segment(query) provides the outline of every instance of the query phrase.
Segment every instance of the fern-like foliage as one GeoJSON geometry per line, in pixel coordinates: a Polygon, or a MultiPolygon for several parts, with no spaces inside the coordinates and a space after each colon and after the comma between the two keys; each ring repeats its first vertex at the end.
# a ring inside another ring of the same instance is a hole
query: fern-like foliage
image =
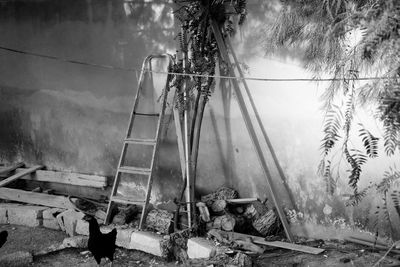
{"type": "MultiPolygon", "coordinates": [[[[376,0],[372,1],[356,0],[345,1],[341,0],[285,0],[275,24],[269,30],[266,40],[268,53],[279,52],[281,48],[302,50],[304,56],[301,58],[307,68],[317,76],[328,73],[335,79],[327,88],[322,97],[328,115],[331,113],[331,107],[336,97],[346,97],[345,103],[341,108],[344,115],[343,126],[343,153],[351,167],[351,172],[349,184],[355,189],[360,176],[361,167],[367,159],[359,153],[354,154],[349,151],[348,144],[356,110],[358,104],[373,103],[378,107],[378,117],[383,123],[384,130],[383,145],[387,155],[391,156],[400,150],[400,0],[376,0]],[[363,71],[363,75],[384,77],[385,79],[367,81],[361,88],[357,88],[357,81],[360,75],[358,71],[363,71]]],[[[339,130],[335,127],[339,124],[327,115],[323,129],[324,135],[321,146],[324,159],[338,141],[339,130]]],[[[364,128],[358,133],[369,158],[374,158],[378,156],[378,138],[371,134],[369,130],[364,128]]]]}
{"type": "Polygon", "coordinates": [[[393,202],[395,209],[398,215],[400,216],[400,192],[396,190],[394,190],[391,194],[391,198],[393,202]]]}
{"type": "Polygon", "coordinates": [[[336,143],[340,138],[339,132],[342,127],[341,125],[342,123],[342,117],[343,117],[340,110],[337,106],[332,105],[331,109],[328,110],[324,120],[323,131],[324,135],[321,141],[321,147],[320,147],[323,152],[324,157],[325,156],[329,153],[336,143]]]}
{"type": "Polygon", "coordinates": [[[344,153],[346,157],[347,162],[350,164],[351,168],[349,178],[349,184],[353,189],[357,189],[357,184],[360,178],[361,172],[362,171],[361,166],[367,161],[367,157],[360,151],[359,150],[355,150],[353,149],[351,154],[347,147],[346,146],[344,149],[344,153]]]}
{"type": "Polygon", "coordinates": [[[378,144],[379,138],[378,138],[371,134],[371,132],[365,128],[362,124],[359,124],[361,127],[359,131],[359,136],[361,137],[363,144],[364,148],[366,149],[366,153],[370,158],[374,158],[378,156],[378,144]]]}
{"type": "Polygon", "coordinates": [[[392,186],[394,182],[400,179],[400,171],[397,171],[391,168],[389,170],[384,172],[384,177],[382,180],[376,187],[378,193],[385,194],[389,191],[390,187],[392,186]]]}
{"type": "Polygon", "coordinates": [[[350,197],[345,203],[345,206],[357,206],[364,198],[367,194],[368,192],[372,187],[370,184],[369,186],[360,191],[357,190],[359,189],[354,190],[354,192],[350,197]]]}
{"type": "Polygon", "coordinates": [[[327,160],[327,164],[324,164],[324,160],[320,162],[324,165],[319,167],[322,168],[320,171],[325,181],[326,187],[326,193],[333,195],[335,192],[337,187],[337,183],[335,179],[333,178],[331,170],[331,161],[327,160]]]}

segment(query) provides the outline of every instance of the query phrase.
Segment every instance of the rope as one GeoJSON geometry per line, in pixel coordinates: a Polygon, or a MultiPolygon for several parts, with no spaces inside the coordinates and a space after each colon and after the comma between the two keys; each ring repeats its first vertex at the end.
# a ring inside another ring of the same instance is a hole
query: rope
{"type": "MultiPolygon", "coordinates": [[[[144,72],[162,74],[181,76],[198,77],[210,78],[225,79],[233,79],[241,81],[244,80],[252,81],[271,82],[323,82],[342,81],[344,78],[273,78],[251,77],[240,77],[219,75],[215,75],[195,74],[160,71],[150,70],[145,69],[144,72]]],[[[94,67],[100,68],[132,72],[139,72],[142,70],[139,68],[125,68],[116,66],[86,62],[75,60],[68,59],[55,56],[48,55],[26,51],[14,49],[6,47],[0,46],[0,50],[3,50],[21,54],[43,58],[75,64],[94,67]]],[[[361,77],[354,79],[359,81],[374,80],[387,80],[398,79],[397,77],[379,76],[374,77],[361,77]]]]}

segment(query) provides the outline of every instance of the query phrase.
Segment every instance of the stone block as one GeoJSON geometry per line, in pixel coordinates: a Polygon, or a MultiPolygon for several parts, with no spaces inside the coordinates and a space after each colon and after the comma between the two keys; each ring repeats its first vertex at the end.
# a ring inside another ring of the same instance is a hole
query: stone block
{"type": "Polygon", "coordinates": [[[19,206],[21,206],[20,204],[6,203],[1,203],[0,206],[0,224],[5,224],[9,223],[8,220],[8,209],[11,208],[19,206]]]}
{"type": "Polygon", "coordinates": [[[43,227],[55,230],[61,230],[60,226],[57,220],[55,219],[43,219],[42,223],[43,227]]]}
{"type": "Polygon", "coordinates": [[[77,220],[75,232],[79,235],[84,235],[88,236],[89,234],[89,223],[86,221],[82,219],[78,219],[80,220],[77,220]]]}
{"type": "Polygon", "coordinates": [[[7,210],[8,222],[11,224],[22,225],[32,227],[42,226],[42,212],[48,208],[46,207],[37,206],[25,205],[18,205],[20,206],[9,207],[7,210]]]}
{"type": "Polygon", "coordinates": [[[150,232],[149,232],[142,231],[132,232],[130,244],[129,248],[132,249],[138,250],[154,255],[162,257],[165,257],[166,255],[165,251],[162,249],[162,245],[163,241],[164,241],[163,236],[150,232]]]}
{"type": "Polygon", "coordinates": [[[190,238],[187,243],[187,251],[188,257],[191,259],[204,258],[210,258],[215,249],[215,244],[211,241],[204,238],[197,237],[195,238],[190,238]]]}
{"type": "Polygon", "coordinates": [[[65,231],[69,236],[73,236],[77,235],[76,229],[77,223],[77,221],[82,219],[85,215],[81,212],[79,212],[72,210],[66,210],[56,216],[57,221],[62,231],[65,231]]]}
{"type": "Polygon", "coordinates": [[[56,219],[57,215],[67,210],[63,209],[57,208],[50,208],[43,211],[43,219],[45,220],[49,220],[56,219]]]}
{"type": "Polygon", "coordinates": [[[111,226],[102,226],[100,229],[102,233],[107,233],[111,231],[115,228],[117,229],[117,234],[116,245],[120,247],[123,247],[129,249],[130,247],[131,239],[132,233],[133,235],[134,229],[132,228],[124,228],[116,226],[117,227],[111,226]]]}
{"type": "Polygon", "coordinates": [[[87,248],[88,244],[88,237],[86,236],[72,236],[74,237],[65,238],[63,241],[63,246],[67,248],[67,247],[80,248],[87,248]]]}

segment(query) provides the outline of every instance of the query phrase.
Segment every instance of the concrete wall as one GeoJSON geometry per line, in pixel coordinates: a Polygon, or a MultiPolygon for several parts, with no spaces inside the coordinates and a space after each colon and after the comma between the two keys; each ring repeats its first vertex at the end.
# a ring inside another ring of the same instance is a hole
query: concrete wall
{"type": "MultiPolygon", "coordinates": [[[[41,163],[54,170],[65,170],[114,176],[137,83],[137,72],[74,64],[63,61],[20,54],[0,49],[0,160],[5,163],[22,160],[28,164],[41,163]]],[[[23,1],[0,2],[0,46],[73,60],[113,66],[125,69],[140,68],[145,55],[176,50],[172,7],[161,4],[132,2],[130,6],[122,1],[108,0],[67,1],[63,0],[23,1]]],[[[378,195],[372,194],[371,199],[354,210],[344,207],[344,194],[352,192],[347,185],[344,161],[337,193],[333,196],[326,195],[324,181],[315,174],[320,158],[319,150],[323,113],[320,109],[319,96],[327,85],[301,82],[266,82],[248,81],[265,126],[287,178],[299,210],[304,213],[309,222],[332,225],[344,218],[346,222],[355,224],[359,219],[362,227],[379,201],[378,195]]],[[[198,173],[198,191],[203,194],[223,185],[237,188],[242,197],[258,196],[263,199],[269,196],[268,189],[234,95],[226,81],[218,81],[216,90],[206,109],[200,149],[198,173]]],[[[247,22],[238,32],[234,40],[234,46],[241,61],[249,66],[248,76],[294,78],[311,77],[296,60],[279,56],[266,58],[262,40],[262,31],[272,19],[273,8],[264,3],[249,4],[249,16],[247,22]]],[[[175,196],[180,177],[174,127],[170,127],[166,140],[162,147],[158,181],[154,187],[153,200],[157,201],[168,200],[175,196]]],[[[384,171],[400,158],[390,159],[382,157],[369,162],[365,167],[360,183],[361,187],[381,180],[384,171]]],[[[369,110],[358,114],[363,123],[374,126],[374,133],[379,135],[381,127],[375,127],[375,122],[367,117],[369,110]]],[[[129,193],[133,186],[127,186],[124,192],[129,193]]],[[[136,154],[136,159],[141,159],[143,154],[136,154]]]]}

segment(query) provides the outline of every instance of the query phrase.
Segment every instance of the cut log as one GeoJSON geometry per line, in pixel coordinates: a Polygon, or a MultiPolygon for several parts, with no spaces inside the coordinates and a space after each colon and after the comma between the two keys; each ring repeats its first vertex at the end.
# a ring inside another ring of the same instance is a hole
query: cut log
{"type": "Polygon", "coordinates": [[[227,202],[225,200],[221,199],[218,199],[214,201],[211,206],[211,210],[216,214],[223,214],[227,205],[227,202]]]}
{"type": "Polygon", "coordinates": [[[273,209],[268,211],[263,215],[262,215],[255,219],[252,223],[253,227],[263,236],[267,236],[275,234],[280,230],[281,224],[279,219],[276,215],[273,209]]]}
{"type": "Polygon", "coordinates": [[[45,166],[37,165],[30,168],[26,169],[23,171],[17,173],[5,179],[0,182],[0,187],[2,187],[24,176],[44,167],[45,166]]]}
{"type": "Polygon", "coordinates": [[[146,220],[146,225],[147,227],[163,234],[169,234],[172,226],[172,222],[173,214],[165,210],[156,209],[152,209],[148,214],[146,220]]]}
{"type": "Polygon", "coordinates": [[[244,211],[244,216],[245,216],[249,219],[250,219],[254,220],[268,212],[268,207],[262,203],[258,200],[257,200],[248,205],[245,212],[244,211]]]}
{"type": "Polygon", "coordinates": [[[234,258],[230,261],[228,265],[223,265],[226,266],[245,267],[252,267],[253,265],[253,263],[251,257],[243,253],[240,252],[236,254],[234,258]]]}
{"type": "Polygon", "coordinates": [[[213,228],[217,229],[221,229],[225,231],[233,231],[236,222],[234,217],[233,216],[229,214],[226,214],[221,216],[215,217],[213,224],[213,228]]]}
{"type": "Polygon", "coordinates": [[[221,187],[216,191],[212,193],[201,197],[201,202],[203,202],[207,204],[207,206],[211,206],[214,201],[218,199],[226,200],[227,199],[234,199],[238,198],[238,193],[236,190],[229,188],[225,187],[221,187]]]}
{"type": "Polygon", "coordinates": [[[5,167],[1,167],[0,170],[0,177],[4,177],[9,175],[10,172],[22,167],[25,165],[23,162],[19,162],[19,163],[9,166],[5,167]]]}
{"type": "Polygon", "coordinates": [[[198,202],[197,204],[196,202],[196,207],[198,207],[201,219],[205,222],[209,222],[210,220],[210,216],[209,211],[206,205],[202,202],[198,202]]]}
{"type": "MultiPolygon", "coordinates": [[[[42,170],[38,170],[29,176],[22,177],[22,179],[30,180],[34,181],[47,182],[58,183],[72,185],[91,187],[99,188],[103,188],[107,186],[107,178],[103,176],[83,174],[78,173],[57,171],[42,170]]],[[[27,169],[20,168],[16,170],[17,174],[26,170],[27,169]]]]}
{"type": "Polygon", "coordinates": [[[30,192],[16,189],[6,188],[2,187],[4,188],[0,188],[0,198],[3,199],[21,202],[26,203],[58,208],[69,209],[74,209],[75,207],[69,200],[67,197],[50,195],[47,194],[30,192]]]}

